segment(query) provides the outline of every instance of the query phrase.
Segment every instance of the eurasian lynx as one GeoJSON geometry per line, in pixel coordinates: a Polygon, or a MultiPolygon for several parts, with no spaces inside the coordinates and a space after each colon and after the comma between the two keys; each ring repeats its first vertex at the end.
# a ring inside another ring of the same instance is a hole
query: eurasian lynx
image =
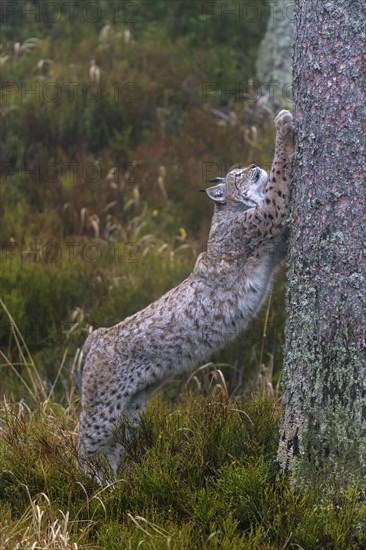
{"type": "Polygon", "coordinates": [[[178,286],[141,311],[110,328],[99,328],[89,336],[83,347],[84,361],[82,380],[82,408],[80,420],[80,450],[82,459],[104,453],[116,474],[122,448],[114,439],[115,426],[124,418],[137,421],[151,392],[168,378],[188,371],[238,335],[261,308],[270,288],[275,269],[285,254],[284,236],[293,145],[293,120],[290,111],[280,111],[275,120],[277,134],[274,160],[269,178],[264,170],[254,165],[245,168],[231,170],[226,176],[215,180],[216,185],[206,190],[208,195],[216,203],[206,252],[200,254],[191,275],[178,286]]]}

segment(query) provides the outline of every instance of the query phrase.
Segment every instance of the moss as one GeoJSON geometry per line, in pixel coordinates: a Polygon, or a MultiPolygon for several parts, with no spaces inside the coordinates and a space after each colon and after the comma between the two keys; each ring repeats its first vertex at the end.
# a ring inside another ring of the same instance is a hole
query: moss
{"type": "MultiPolygon", "coordinates": [[[[361,376],[363,367],[362,355],[357,344],[359,319],[347,319],[339,302],[336,327],[326,313],[319,312],[319,294],[321,290],[321,278],[309,278],[302,268],[300,281],[290,272],[289,276],[292,281],[292,287],[289,291],[287,299],[292,312],[288,322],[286,331],[288,336],[285,353],[286,365],[283,380],[284,388],[283,403],[297,403],[296,419],[297,435],[300,441],[298,454],[292,457],[294,461],[290,468],[296,473],[296,478],[307,485],[313,479],[323,480],[329,490],[338,485],[348,486],[355,485],[364,486],[366,477],[366,453],[365,420],[363,413],[366,409],[366,398],[361,376]]],[[[285,411],[284,428],[291,435],[286,440],[280,452],[280,461],[284,465],[290,453],[284,447],[294,437],[295,427],[290,428],[290,418],[285,411]]],[[[363,278],[352,273],[350,282],[363,283],[363,278]]]]}

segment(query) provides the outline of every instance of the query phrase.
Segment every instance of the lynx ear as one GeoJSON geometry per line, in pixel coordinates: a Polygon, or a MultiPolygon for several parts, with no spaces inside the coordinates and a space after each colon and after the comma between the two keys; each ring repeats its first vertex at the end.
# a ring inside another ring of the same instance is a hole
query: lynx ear
{"type": "Polygon", "coordinates": [[[206,191],[209,197],[214,201],[219,204],[225,204],[226,200],[226,186],[223,182],[219,184],[208,188],[206,191]]]}

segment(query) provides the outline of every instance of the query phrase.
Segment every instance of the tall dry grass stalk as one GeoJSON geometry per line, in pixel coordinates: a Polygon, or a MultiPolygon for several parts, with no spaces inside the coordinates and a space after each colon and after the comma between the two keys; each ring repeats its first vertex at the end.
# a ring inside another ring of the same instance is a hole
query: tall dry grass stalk
{"type": "Polygon", "coordinates": [[[4,361],[4,363],[0,364],[1,367],[8,367],[15,375],[27,391],[30,397],[36,402],[47,399],[47,395],[44,382],[40,376],[24,338],[15,321],[2,299],[0,297],[0,305],[9,321],[11,329],[11,334],[15,342],[19,357],[19,362],[14,362],[6,356],[4,352],[0,350],[0,356],[4,361]]]}

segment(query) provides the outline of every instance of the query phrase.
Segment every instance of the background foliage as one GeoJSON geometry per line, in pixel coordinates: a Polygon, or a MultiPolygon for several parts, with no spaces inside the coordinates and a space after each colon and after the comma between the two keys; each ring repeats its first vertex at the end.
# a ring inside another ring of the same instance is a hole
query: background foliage
{"type": "MultiPolygon", "coordinates": [[[[111,2],[99,1],[66,8],[65,2],[14,2],[4,20],[1,49],[3,95],[1,144],[2,260],[0,267],[0,291],[30,350],[37,354],[37,368],[50,379],[54,370],[44,358],[60,354],[68,342],[70,357],[85,337],[89,326],[110,326],[143,307],[183,279],[191,271],[198,253],[204,250],[213,209],[206,196],[196,192],[211,177],[225,173],[232,164],[253,162],[268,166],[272,155],[272,131],[269,125],[256,128],[256,141],[245,139],[252,120],[246,112],[256,99],[248,95],[248,80],[253,77],[256,51],[265,28],[269,8],[262,2],[223,3],[171,2],[162,1],[111,2]],[[91,59],[98,65],[99,77],[93,79],[89,74],[91,59]],[[78,323],[71,342],[68,329],[78,323]]],[[[216,358],[250,371],[270,353],[281,361],[281,310],[274,321],[271,308],[269,336],[262,351],[263,316],[254,324],[244,343],[232,346],[216,358]]],[[[12,354],[9,321],[2,311],[0,344],[12,354]]]]}

